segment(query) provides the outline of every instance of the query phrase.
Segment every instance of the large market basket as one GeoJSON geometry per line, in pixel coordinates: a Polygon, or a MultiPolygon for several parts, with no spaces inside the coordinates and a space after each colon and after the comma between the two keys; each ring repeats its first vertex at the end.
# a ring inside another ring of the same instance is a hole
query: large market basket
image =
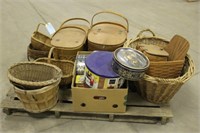
{"type": "MultiPolygon", "coordinates": [[[[185,58],[184,65],[181,72],[181,75],[175,78],[161,78],[153,76],[151,76],[147,74],[144,75],[143,79],[136,81],[133,82],[134,86],[136,86],[137,89],[139,94],[144,98],[149,101],[153,103],[165,103],[169,102],[178,91],[184,83],[190,79],[194,73],[194,71],[195,69],[193,60],[192,60],[190,55],[187,54],[185,58]]],[[[124,46],[127,47],[136,48],[136,45],[139,44],[150,44],[157,45],[164,48],[164,47],[170,42],[166,40],[155,36],[155,35],[151,30],[147,29],[139,33],[136,39],[134,40],[128,40],[125,44],[124,46]],[[141,34],[146,31],[151,32],[153,36],[151,37],[147,37],[143,36],[142,38],[141,34]]],[[[176,67],[174,63],[174,68],[176,67]]]]}
{"type": "Polygon", "coordinates": [[[10,81],[13,85],[23,89],[28,89],[26,90],[39,88],[44,87],[53,84],[57,82],[61,79],[62,73],[61,69],[54,65],[48,64],[49,63],[35,62],[23,62],[12,65],[8,70],[8,77],[10,81]]]}
{"type": "Polygon", "coordinates": [[[88,34],[88,51],[100,50],[107,51],[113,51],[118,48],[123,46],[124,42],[127,40],[127,36],[129,28],[129,24],[127,19],[123,16],[120,14],[114,12],[108,11],[100,11],[102,12],[97,12],[92,18],[91,22],[91,26],[90,30],[88,34]],[[104,20],[96,21],[94,20],[99,16],[103,14],[108,14],[114,16],[116,16],[120,19],[118,20],[122,19],[127,23],[125,24],[124,24],[120,22],[108,20],[104,20]]]}
{"type": "Polygon", "coordinates": [[[62,70],[63,76],[62,74],[60,85],[64,85],[69,84],[72,82],[72,75],[74,64],[74,62],[69,60],[60,60],[51,58],[53,50],[54,50],[54,48],[53,46],[49,52],[48,58],[40,58],[35,61],[38,62],[43,62],[47,63],[52,64],[58,67],[62,70]]]}

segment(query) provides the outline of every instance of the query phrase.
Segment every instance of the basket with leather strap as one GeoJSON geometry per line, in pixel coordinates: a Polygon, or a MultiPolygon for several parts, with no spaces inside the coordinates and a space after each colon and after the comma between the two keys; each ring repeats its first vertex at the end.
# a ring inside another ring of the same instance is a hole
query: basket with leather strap
{"type": "Polygon", "coordinates": [[[32,34],[31,39],[31,43],[33,48],[37,50],[41,50],[48,51],[50,50],[50,45],[49,47],[50,43],[50,38],[42,33],[38,31],[40,30],[39,29],[41,25],[45,26],[45,24],[41,23],[39,23],[37,27],[35,32],[32,34]]]}
{"type": "Polygon", "coordinates": [[[91,26],[90,30],[88,34],[88,51],[100,50],[109,51],[113,51],[118,48],[123,46],[124,42],[126,41],[129,28],[129,24],[127,19],[123,16],[117,13],[112,12],[108,11],[104,11],[94,14],[91,21],[91,26]],[[102,21],[94,23],[94,19],[100,14],[108,14],[116,16],[122,18],[126,23],[125,25],[118,22],[110,21],[102,21]]]}
{"type": "MultiPolygon", "coordinates": [[[[195,67],[194,68],[194,63],[190,56],[188,54],[185,58],[183,67],[179,67],[181,68],[180,75],[178,75],[174,78],[161,78],[153,76],[150,76],[147,72],[141,80],[133,82],[141,96],[147,100],[153,103],[165,103],[169,102],[178,91],[184,83],[190,79],[194,73],[195,67]]],[[[135,40],[129,40],[126,42],[124,46],[127,47],[136,48],[137,43],[138,44],[153,44],[164,48],[169,42],[164,39],[157,37],[155,37],[155,34],[150,30],[148,29],[141,32],[140,33],[135,40]],[[147,31],[152,33],[153,37],[141,37],[141,34],[145,31],[147,31]]],[[[165,68],[160,65],[161,69],[165,69],[171,69],[168,71],[174,71],[172,69],[176,69],[178,61],[172,64],[171,68],[167,68],[168,66],[165,68]]],[[[160,72],[160,75],[164,73],[164,70],[161,71],[163,72],[160,72]]],[[[150,62],[150,66],[151,64],[153,62],[150,62]]],[[[158,63],[158,61],[156,65],[160,64],[158,63]]],[[[166,60],[165,63],[167,62],[166,60]]],[[[172,74],[174,77],[173,73],[172,74]]]]}
{"type": "Polygon", "coordinates": [[[22,88],[29,90],[30,89],[34,89],[44,87],[53,84],[57,82],[61,79],[62,73],[61,69],[54,65],[48,64],[49,63],[35,62],[22,62],[12,65],[8,70],[8,77],[10,81],[14,86],[22,88]]]}
{"type": "Polygon", "coordinates": [[[72,82],[72,75],[74,64],[72,61],[68,60],[60,60],[51,58],[52,53],[54,49],[54,47],[52,47],[49,53],[48,58],[40,58],[35,61],[38,62],[43,62],[52,64],[58,67],[62,70],[63,76],[62,74],[60,85],[64,85],[69,84],[72,82]]]}
{"type": "MultiPolygon", "coordinates": [[[[148,71],[147,69],[146,74],[150,75],[151,76],[162,78],[175,78],[179,76],[180,76],[182,68],[184,64],[184,60],[171,60],[169,61],[150,61],[150,65],[148,71]]],[[[137,46],[141,44],[146,45],[153,45],[158,46],[163,49],[169,44],[169,41],[166,40],[162,38],[158,37],[156,37],[154,33],[149,29],[144,29],[146,30],[142,30],[137,36],[136,39],[131,39],[126,41],[128,42],[125,42],[124,47],[130,47],[136,49],[137,49],[137,46]],[[142,35],[146,32],[149,32],[153,35],[149,37],[142,35]]]]}

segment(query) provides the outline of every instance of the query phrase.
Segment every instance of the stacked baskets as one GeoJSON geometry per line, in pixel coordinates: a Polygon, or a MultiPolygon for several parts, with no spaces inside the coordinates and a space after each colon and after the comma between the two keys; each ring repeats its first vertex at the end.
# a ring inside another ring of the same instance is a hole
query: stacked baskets
{"type": "Polygon", "coordinates": [[[42,112],[48,110],[56,105],[58,98],[58,85],[61,79],[62,74],[61,70],[57,67],[56,66],[45,63],[33,62],[22,62],[24,63],[19,63],[15,64],[8,69],[8,77],[10,81],[14,86],[15,93],[17,94],[21,102],[22,102],[26,111],[37,113],[42,112]]]}
{"type": "MultiPolygon", "coordinates": [[[[152,73],[159,75],[160,74],[164,75],[164,77],[168,77],[172,76],[176,78],[161,78],[153,76],[146,74],[144,76],[140,81],[135,81],[134,84],[141,95],[143,97],[147,100],[154,103],[165,103],[169,102],[176,93],[187,80],[189,80],[194,73],[194,65],[193,61],[189,55],[188,54],[185,58],[183,69],[182,68],[182,63],[178,61],[173,61],[162,65],[158,63],[159,67],[158,66],[156,70],[153,70],[154,66],[150,64],[149,70],[150,69],[152,73]]],[[[151,44],[159,46],[164,48],[169,42],[164,39],[155,36],[155,35],[151,30],[147,29],[148,30],[141,31],[138,35],[136,39],[132,40],[131,39],[126,42],[124,46],[127,47],[136,48],[137,44],[151,44]],[[149,37],[141,36],[142,33],[147,31],[151,32],[153,36],[149,37]]]]}

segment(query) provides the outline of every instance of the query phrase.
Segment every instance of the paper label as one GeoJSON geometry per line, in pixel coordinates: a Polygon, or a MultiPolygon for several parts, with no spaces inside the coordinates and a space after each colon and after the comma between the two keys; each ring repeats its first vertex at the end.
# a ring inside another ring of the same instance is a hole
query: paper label
{"type": "Polygon", "coordinates": [[[56,32],[52,24],[51,23],[47,23],[45,26],[47,30],[50,35],[54,34],[56,32]]]}

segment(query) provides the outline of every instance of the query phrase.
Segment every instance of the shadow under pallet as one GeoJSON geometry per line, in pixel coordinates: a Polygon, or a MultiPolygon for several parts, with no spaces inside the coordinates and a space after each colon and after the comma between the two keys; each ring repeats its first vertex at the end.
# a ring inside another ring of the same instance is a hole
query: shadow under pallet
{"type": "Polygon", "coordinates": [[[148,102],[142,98],[136,93],[131,91],[128,95],[127,104],[127,109],[125,113],[120,113],[88,112],[75,112],[73,111],[71,95],[71,90],[69,89],[63,89],[65,90],[60,89],[60,94],[59,99],[60,99],[55,107],[48,111],[41,113],[32,113],[25,111],[23,106],[19,99],[17,97],[12,88],[10,90],[6,96],[6,98],[2,100],[1,104],[1,108],[3,108],[3,112],[9,115],[28,116],[42,118],[47,117],[66,118],[70,119],[87,120],[100,120],[105,121],[126,122],[147,123],[153,124],[157,123],[166,124],[173,116],[171,109],[169,104],[155,104],[148,102]]]}

